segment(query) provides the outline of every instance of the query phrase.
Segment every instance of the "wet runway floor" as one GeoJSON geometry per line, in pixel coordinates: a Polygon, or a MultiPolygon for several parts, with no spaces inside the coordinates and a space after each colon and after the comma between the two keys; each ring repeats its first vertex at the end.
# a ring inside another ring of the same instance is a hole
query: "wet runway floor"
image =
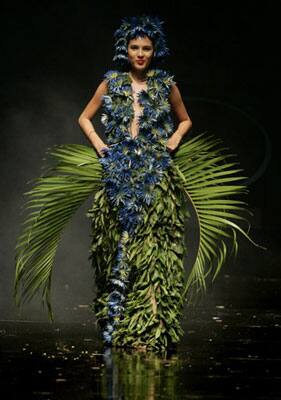
{"type": "Polygon", "coordinates": [[[249,399],[281,399],[281,353],[280,348],[281,318],[279,305],[280,279],[246,277],[242,278],[224,275],[214,291],[210,291],[202,302],[194,308],[186,310],[183,321],[185,335],[175,352],[159,355],[149,352],[126,351],[119,349],[107,349],[103,347],[91,313],[86,311],[87,317],[84,322],[71,324],[54,324],[20,321],[2,320],[0,325],[1,355],[1,398],[6,400],[23,398],[43,400],[127,399],[168,399],[228,399],[232,398],[249,399]]]}

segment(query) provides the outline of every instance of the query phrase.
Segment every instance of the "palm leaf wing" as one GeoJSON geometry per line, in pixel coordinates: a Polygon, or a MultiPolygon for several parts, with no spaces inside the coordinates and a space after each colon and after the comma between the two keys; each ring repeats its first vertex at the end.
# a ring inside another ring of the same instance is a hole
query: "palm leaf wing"
{"type": "Polygon", "coordinates": [[[14,295],[17,306],[31,299],[42,289],[42,304],[47,306],[49,318],[53,321],[53,314],[50,299],[51,279],[55,256],[62,232],[67,223],[86,199],[101,187],[102,168],[97,156],[91,147],[75,144],[53,146],[47,153],[48,162],[42,177],[33,180],[35,181],[33,189],[25,193],[27,200],[24,207],[28,215],[23,223],[22,233],[18,236],[16,245],[14,295]],[[51,160],[55,162],[53,166],[49,165],[51,160]]]}
{"type": "Polygon", "coordinates": [[[195,261],[187,278],[186,284],[183,295],[184,299],[191,302],[195,294],[206,290],[206,280],[208,275],[212,273],[212,281],[216,278],[228,254],[227,241],[232,243],[232,253],[236,254],[238,249],[237,232],[239,232],[255,245],[259,247],[249,236],[249,224],[247,218],[242,215],[246,213],[252,214],[247,208],[248,204],[232,196],[244,194],[248,192],[245,184],[236,182],[245,180],[244,176],[240,175],[242,169],[237,168],[238,163],[228,161],[234,154],[224,154],[225,148],[217,146],[221,141],[203,133],[191,139],[180,146],[173,159],[173,164],[182,180],[183,189],[195,212],[199,231],[199,242],[195,261]],[[242,221],[248,225],[247,232],[237,224],[235,220],[242,221]]]}

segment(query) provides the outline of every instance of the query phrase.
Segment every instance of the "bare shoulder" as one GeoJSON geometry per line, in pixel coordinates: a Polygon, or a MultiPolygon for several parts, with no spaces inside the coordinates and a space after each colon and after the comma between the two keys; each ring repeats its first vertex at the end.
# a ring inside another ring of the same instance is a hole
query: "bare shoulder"
{"type": "Polygon", "coordinates": [[[176,115],[179,121],[190,120],[190,118],[188,114],[184,103],[182,97],[181,93],[176,83],[171,84],[171,88],[169,96],[169,101],[171,105],[172,110],[176,115]]]}
{"type": "Polygon", "coordinates": [[[181,94],[179,89],[176,83],[173,83],[171,86],[169,97],[170,102],[172,103],[176,103],[180,101],[181,99],[181,94]]]}
{"type": "Polygon", "coordinates": [[[106,94],[108,89],[108,83],[106,79],[105,80],[104,78],[98,86],[96,90],[96,94],[97,93],[101,95],[106,94]]]}
{"type": "Polygon", "coordinates": [[[90,100],[84,109],[80,116],[80,118],[85,118],[89,119],[93,118],[96,113],[98,110],[102,105],[103,100],[103,96],[107,94],[107,82],[104,78],[99,84],[95,91],[95,92],[90,100]]]}

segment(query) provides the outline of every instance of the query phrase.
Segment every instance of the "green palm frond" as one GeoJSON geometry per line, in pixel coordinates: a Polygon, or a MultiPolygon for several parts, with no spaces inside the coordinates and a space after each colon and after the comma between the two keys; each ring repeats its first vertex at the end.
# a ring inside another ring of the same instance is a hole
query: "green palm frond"
{"type": "Polygon", "coordinates": [[[244,176],[240,175],[242,169],[237,168],[238,163],[230,160],[234,155],[225,153],[226,148],[218,147],[221,140],[203,133],[187,141],[180,146],[174,157],[174,166],[182,180],[185,194],[191,203],[197,218],[199,233],[199,240],[196,259],[187,279],[183,297],[191,301],[195,294],[206,290],[206,279],[209,274],[215,279],[226,259],[228,252],[227,241],[232,243],[231,253],[236,255],[238,248],[237,231],[243,235],[256,246],[261,247],[252,240],[248,235],[250,227],[247,219],[243,216],[245,212],[251,214],[247,207],[247,203],[232,197],[249,192],[243,183],[237,184],[237,182],[245,180],[244,176]],[[246,231],[238,225],[235,221],[245,222],[248,226],[246,231]]]}
{"type": "Polygon", "coordinates": [[[55,146],[47,152],[48,161],[55,161],[54,166],[48,165],[42,176],[36,179],[33,189],[25,193],[28,198],[25,204],[25,208],[29,213],[23,224],[22,232],[17,239],[15,260],[16,268],[14,286],[14,295],[17,306],[24,302],[29,301],[42,289],[42,303],[47,305],[49,318],[53,321],[53,316],[50,299],[52,270],[57,249],[63,229],[76,211],[89,196],[101,187],[102,168],[97,155],[91,147],[73,144],[55,146]]]}

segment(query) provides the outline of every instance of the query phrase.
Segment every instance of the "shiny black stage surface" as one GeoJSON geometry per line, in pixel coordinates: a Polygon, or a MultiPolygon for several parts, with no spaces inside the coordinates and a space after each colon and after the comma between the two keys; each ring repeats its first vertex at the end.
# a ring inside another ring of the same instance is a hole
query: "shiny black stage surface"
{"type": "Polygon", "coordinates": [[[87,317],[84,322],[71,324],[49,324],[24,321],[1,321],[0,335],[1,341],[1,398],[6,400],[23,398],[43,400],[52,399],[150,399],[226,399],[230,398],[281,399],[281,356],[280,347],[281,318],[279,310],[280,296],[280,278],[239,277],[225,274],[220,277],[214,289],[210,291],[200,305],[186,310],[183,321],[185,335],[175,351],[160,355],[149,352],[104,348],[102,344],[91,313],[86,311],[87,317]]]}

